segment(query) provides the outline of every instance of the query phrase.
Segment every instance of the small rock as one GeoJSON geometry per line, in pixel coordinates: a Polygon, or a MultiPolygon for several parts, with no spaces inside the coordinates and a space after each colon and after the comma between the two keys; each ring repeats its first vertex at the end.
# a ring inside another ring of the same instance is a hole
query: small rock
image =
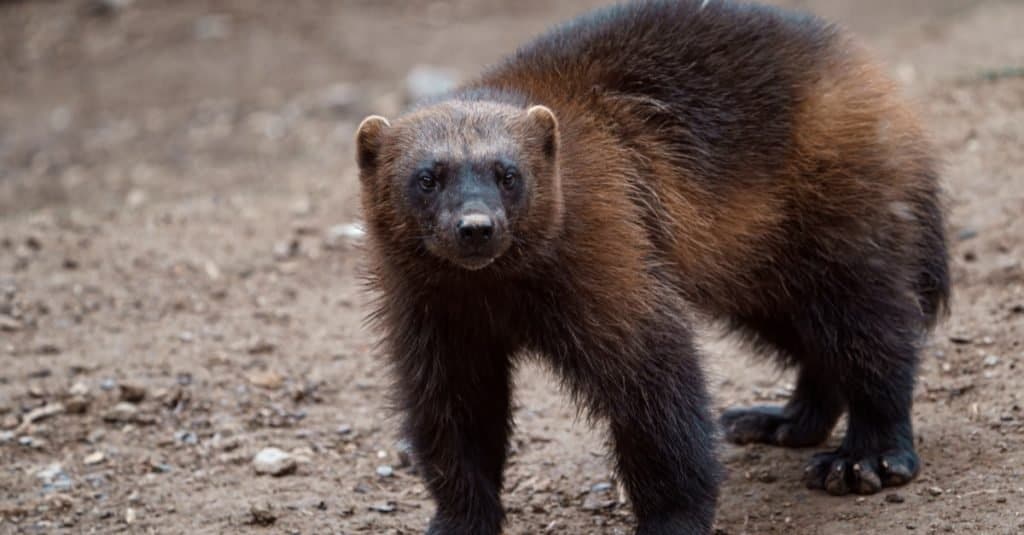
{"type": "Polygon", "coordinates": [[[139,403],[146,397],[147,391],[144,386],[122,383],[120,386],[120,399],[123,401],[133,403],[139,403]]]}
{"type": "Polygon", "coordinates": [[[176,441],[189,445],[194,445],[198,443],[198,436],[193,432],[184,430],[180,430],[174,433],[176,441]]]}
{"type": "Polygon", "coordinates": [[[48,368],[41,368],[32,371],[27,374],[27,377],[31,379],[39,379],[46,378],[52,376],[52,370],[48,368]]]}
{"type": "Polygon", "coordinates": [[[65,412],[65,405],[61,403],[51,403],[34,409],[23,416],[22,422],[20,427],[24,428],[33,423],[56,415],[65,412]]]}
{"type": "Polygon", "coordinates": [[[147,195],[145,191],[138,188],[134,188],[127,193],[124,203],[130,208],[134,209],[139,207],[145,203],[147,199],[147,195]]]}
{"type": "Polygon", "coordinates": [[[87,412],[90,402],[89,398],[86,396],[77,395],[70,398],[65,401],[65,408],[67,413],[79,415],[87,412]]]}
{"type": "Polygon", "coordinates": [[[108,391],[112,390],[116,388],[117,384],[115,380],[111,378],[106,378],[101,381],[100,386],[101,390],[108,391]]]}
{"type": "Polygon", "coordinates": [[[69,490],[72,485],[71,479],[63,469],[61,463],[53,463],[36,472],[36,477],[42,481],[44,485],[44,491],[50,492],[53,491],[62,491],[69,490]]]}
{"type": "Polygon", "coordinates": [[[22,326],[21,322],[5,314],[0,314],[0,331],[9,332],[15,332],[21,330],[22,326]]]}
{"type": "Polygon", "coordinates": [[[83,459],[83,463],[87,465],[94,465],[99,464],[105,461],[105,454],[101,451],[97,451],[88,455],[83,459]]]}
{"type": "Polygon", "coordinates": [[[401,440],[396,443],[396,454],[397,468],[405,468],[411,466],[412,462],[412,446],[407,440],[401,440]]]}
{"type": "Polygon", "coordinates": [[[890,493],[885,496],[885,501],[889,503],[905,503],[905,498],[901,494],[893,492],[895,493],[890,493]]]}
{"type": "Polygon", "coordinates": [[[44,449],[47,445],[47,441],[44,439],[26,435],[18,438],[18,444],[25,447],[29,447],[35,449],[44,449]]]}
{"type": "Polygon", "coordinates": [[[439,96],[455,88],[457,84],[457,77],[453,71],[436,67],[421,65],[413,68],[408,74],[405,80],[405,95],[407,103],[413,103],[439,96]]]}
{"type": "Polygon", "coordinates": [[[68,390],[68,394],[72,396],[85,396],[89,394],[89,390],[88,386],[84,383],[79,381],[74,383],[68,390]]]}
{"type": "Polygon", "coordinates": [[[253,355],[273,353],[276,349],[276,344],[272,342],[260,339],[256,339],[248,347],[247,352],[253,355]]]}
{"type": "Polygon", "coordinates": [[[86,438],[87,443],[95,444],[101,441],[105,437],[106,433],[102,428],[96,428],[91,431],[86,438]]]}
{"type": "Polygon", "coordinates": [[[284,379],[280,374],[272,370],[260,370],[251,372],[247,376],[248,381],[255,386],[272,390],[276,390],[282,386],[284,379]]]}
{"type": "Polygon", "coordinates": [[[387,478],[392,477],[394,473],[394,469],[389,465],[381,465],[376,468],[376,473],[381,477],[387,478]]]}
{"type": "Polygon", "coordinates": [[[977,229],[969,228],[965,228],[958,231],[957,237],[959,241],[966,241],[977,237],[978,233],[977,229]]]}
{"type": "Polygon", "coordinates": [[[173,467],[169,464],[150,458],[147,462],[151,473],[168,473],[172,471],[173,467]]]}
{"type": "Polygon", "coordinates": [[[369,506],[369,510],[373,511],[386,514],[394,512],[396,509],[396,504],[391,501],[387,501],[383,502],[377,502],[369,506]]]}
{"type": "Polygon", "coordinates": [[[600,482],[595,484],[590,487],[589,492],[594,493],[600,493],[610,491],[613,487],[612,483],[606,482],[600,482]]]}
{"type": "Polygon", "coordinates": [[[277,516],[273,510],[272,504],[267,503],[258,505],[256,504],[251,504],[250,507],[251,523],[257,525],[266,526],[271,525],[276,522],[277,516]]]}
{"type": "Polygon", "coordinates": [[[15,433],[12,431],[0,431],[0,444],[7,443],[13,441],[15,437],[15,433]]]}
{"type": "Polygon", "coordinates": [[[984,366],[989,368],[997,366],[1000,362],[1000,358],[996,355],[990,354],[984,357],[983,364],[984,366]]]}
{"type": "Polygon", "coordinates": [[[343,436],[351,434],[352,430],[352,426],[349,424],[340,424],[336,430],[336,434],[343,436]]]}
{"type": "Polygon", "coordinates": [[[252,463],[257,474],[265,475],[269,475],[277,477],[287,475],[296,471],[297,467],[297,462],[291,455],[277,448],[265,448],[258,453],[253,459],[252,463]]]}
{"type": "Polygon", "coordinates": [[[125,512],[125,523],[129,525],[133,524],[137,519],[137,514],[135,508],[127,508],[125,512]]]}
{"type": "Polygon", "coordinates": [[[109,423],[130,423],[136,421],[138,410],[136,406],[127,402],[120,402],[103,414],[103,420],[109,423]]]}
{"type": "Polygon", "coordinates": [[[582,509],[586,511],[600,511],[613,508],[616,504],[616,499],[612,496],[607,495],[604,493],[588,493],[584,499],[582,506],[582,509]]]}
{"type": "Polygon", "coordinates": [[[778,477],[772,472],[768,470],[759,470],[756,476],[757,480],[763,483],[772,483],[777,481],[778,477]]]}
{"type": "Polygon", "coordinates": [[[932,496],[935,497],[939,496],[943,494],[943,490],[940,487],[934,486],[927,488],[928,493],[932,496]]]}
{"type": "Polygon", "coordinates": [[[290,259],[298,254],[300,246],[300,242],[295,239],[288,240],[276,243],[273,248],[273,255],[275,259],[281,261],[290,259]]]}

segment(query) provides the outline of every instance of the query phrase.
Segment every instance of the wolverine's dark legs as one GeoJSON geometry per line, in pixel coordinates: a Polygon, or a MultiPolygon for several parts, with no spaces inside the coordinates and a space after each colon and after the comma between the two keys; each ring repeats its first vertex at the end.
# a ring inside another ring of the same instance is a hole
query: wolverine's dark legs
{"type": "Polygon", "coordinates": [[[776,322],[763,338],[800,366],[796,389],[790,402],[782,409],[761,407],[726,410],[721,419],[727,438],[736,443],[760,442],[786,446],[809,446],[823,442],[844,408],[848,410],[849,422],[843,443],[836,451],[815,455],[805,471],[806,485],[836,494],[877,492],[883,487],[906,483],[918,473],[919,462],[914,449],[910,414],[917,363],[917,341],[926,319],[911,292],[885,286],[886,277],[867,275],[838,282],[804,299],[788,313],[786,323],[776,322]]]}
{"type": "Polygon", "coordinates": [[[466,344],[456,347],[441,347],[435,339],[414,342],[404,353],[398,352],[398,393],[405,410],[405,431],[410,440],[418,466],[437,505],[437,510],[426,532],[432,535],[499,535],[504,517],[500,496],[510,426],[510,363],[506,355],[494,348],[473,348],[466,344]],[[453,357],[473,354],[473,359],[453,357]]]}
{"type": "Polygon", "coordinates": [[[759,406],[729,409],[722,414],[721,421],[726,439],[736,444],[763,443],[791,447],[805,447],[819,445],[827,439],[843,410],[843,398],[833,384],[833,380],[827,376],[817,366],[805,364],[800,367],[794,392],[785,406],[759,406]]]}
{"type": "MultiPolygon", "coordinates": [[[[901,302],[897,297],[878,300],[862,308],[852,306],[833,316],[835,344],[826,344],[833,352],[827,356],[832,361],[836,379],[833,384],[842,392],[848,407],[848,426],[844,440],[836,451],[816,455],[806,468],[805,481],[809,487],[823,489],[836,496],[850,493],[871,494],[886,486],[902,485],[914,478],[919,470],[919,460],[914,450],[911,414],[913,392],[917,367],[917,341],[920,334],[920,311],[910,302],[901,302]]],[[[900,294],[878,294],[888,297],[900,294]]]]}
{"type": "Polygon", "coordinates": [[[557,355],[556,364],[567,381],[594,413],[609,421],[618,473],[627,490],[638,521],[637,534],[645,535],[706,534],[712,529],[719,478],[719,466],[714,456],[713,425],[703,378],[686,326],[678,324],[678,319],[667,314],[662,318],[654,318],[619,347],[593,347],[557,355]]]}

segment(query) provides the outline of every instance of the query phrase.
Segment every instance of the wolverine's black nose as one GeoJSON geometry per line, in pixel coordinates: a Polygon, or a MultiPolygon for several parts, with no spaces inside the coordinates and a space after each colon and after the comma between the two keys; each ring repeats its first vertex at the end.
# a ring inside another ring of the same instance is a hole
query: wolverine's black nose
{"type": "Polygon", "coordinates": [[[462,217],[457,224],[457,230],[459,239],[463,244],[475,247],[484,245],[491,239],[494,233],[494,222],[492,218],[486,214],[474,213],[462,217]]]}

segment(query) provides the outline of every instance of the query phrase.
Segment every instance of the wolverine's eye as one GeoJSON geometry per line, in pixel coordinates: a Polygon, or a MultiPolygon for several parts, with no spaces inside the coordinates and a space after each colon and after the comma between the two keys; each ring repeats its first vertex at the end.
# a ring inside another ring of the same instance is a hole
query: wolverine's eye
{"type": "Polygon", "coordinates": [[[505,170],[503,175],[501,176],[500,183],[503,188],[507,190],[511,190],[515,186],[518,179],[518,174],[517,170],[513,168],[508,168],[510,169],[505,170]]]}
{"type": "Polygon", "coordinates": [[[434,191],[438,185],[436,178],[430,171],[422,171],[417,177],[418,184],[421,190],[428,193],[434,191]]]}

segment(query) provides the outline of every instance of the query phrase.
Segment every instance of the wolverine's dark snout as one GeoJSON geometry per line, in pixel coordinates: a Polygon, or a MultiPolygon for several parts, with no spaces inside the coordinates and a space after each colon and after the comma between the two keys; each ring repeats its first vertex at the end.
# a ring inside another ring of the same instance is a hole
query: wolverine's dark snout
{"type": "Polygon", "coordinates": [[[474,248],[478,248],[488,243],[491,239],[495,230],[495,226],[493,218],[489,214],[478,212],[471,212],[462,216],[456,224],[459,242],[464,246],[474,248]]]}

